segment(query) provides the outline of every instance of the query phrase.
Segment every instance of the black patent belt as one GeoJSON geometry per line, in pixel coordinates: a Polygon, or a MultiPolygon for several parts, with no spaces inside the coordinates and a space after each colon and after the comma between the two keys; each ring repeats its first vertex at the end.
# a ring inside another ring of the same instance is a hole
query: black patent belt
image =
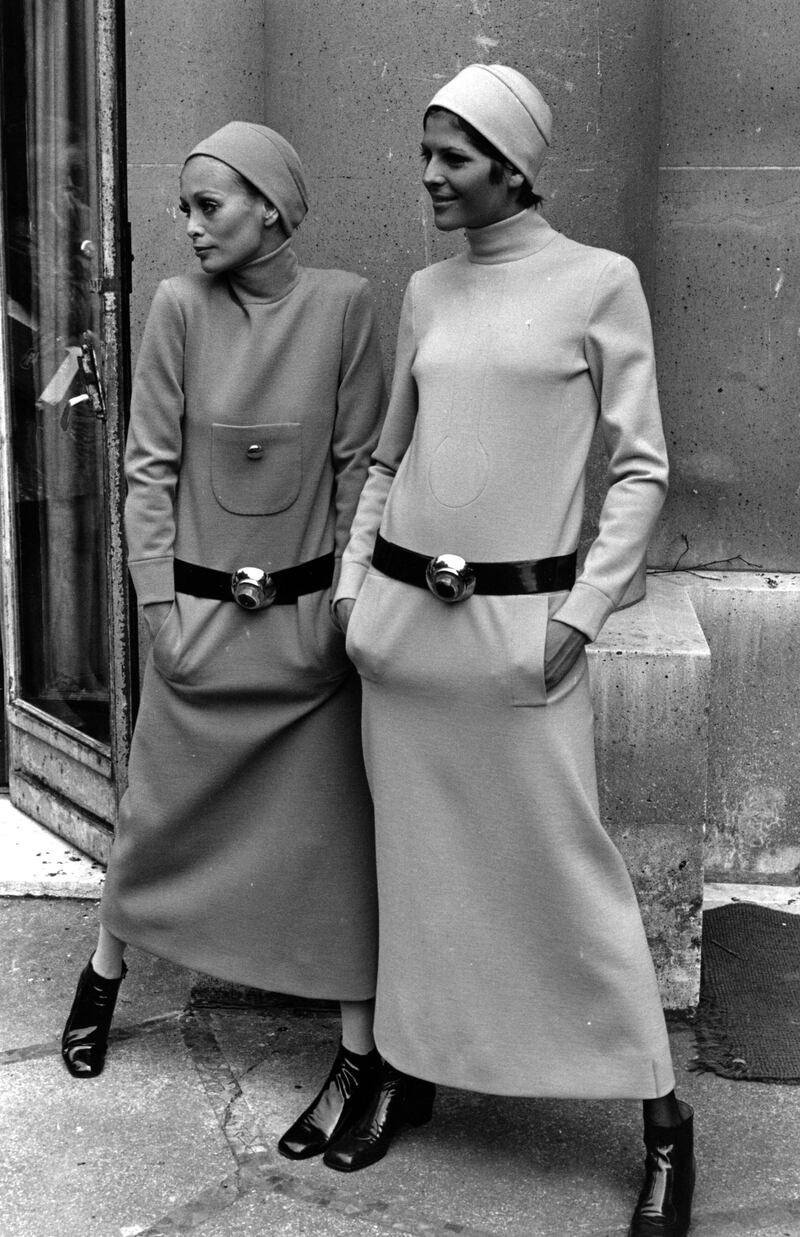
{"type": "Polygon", "coordinates": [[[174,563],[175,591],[220,601],[234,601],[246,610],[259,610],[275,604],[295,604],[299,596],[323,590],[332,584],[334,569],[334,553],[330,553],[298,565],[269,573],[260,568],[242,567],[230,572],[207,568],[176,559],[174,563]]]}
{"type": "Polygon", "coordinates": [[[402,582],[429,590],[441,600],[450,603],[464,600],[472,594],[514,595],[564,591],[571,589],[575,581],[577,552],[540,560],[496,562],[468,562],[456,555],[441,554],[432,558],[391,543],[378,534],[371,563],[378,571],[402,582]]]}

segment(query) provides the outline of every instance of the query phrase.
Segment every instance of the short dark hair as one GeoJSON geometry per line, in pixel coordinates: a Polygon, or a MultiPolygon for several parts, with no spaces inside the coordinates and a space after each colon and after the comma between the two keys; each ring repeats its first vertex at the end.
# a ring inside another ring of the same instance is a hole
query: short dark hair
{"type": "MultiPolygon", "coordinates": [[[[423,126],[430,115],[440,114],[449,116],[478,151],[493,162],[489,177],[491,183],[496,184],[500,182],[504,171],[521,172],[518,168],[509,160],[481,133],[462,117],[446,108],[439,106],[432,106],[427,109],[423,118],[423,126]]],[[[525,179],[518,195],[520,204],[523,209],[533,207],[538,208],[544,200],[542,196],[534,192],[532,185],[525,179]]]]}

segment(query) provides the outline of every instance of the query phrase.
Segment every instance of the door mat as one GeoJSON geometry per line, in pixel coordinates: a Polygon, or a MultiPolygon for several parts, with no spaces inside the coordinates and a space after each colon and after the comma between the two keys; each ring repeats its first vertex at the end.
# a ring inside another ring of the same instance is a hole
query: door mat
{"type": "Polygon", "coordinates": [[[711,1071],[728,1078],[800,1085],[800,916],[748,903],[733,903],[704,912],[700,999],[696,1022],[698,1053],[690,1068],[711,1071]]]}

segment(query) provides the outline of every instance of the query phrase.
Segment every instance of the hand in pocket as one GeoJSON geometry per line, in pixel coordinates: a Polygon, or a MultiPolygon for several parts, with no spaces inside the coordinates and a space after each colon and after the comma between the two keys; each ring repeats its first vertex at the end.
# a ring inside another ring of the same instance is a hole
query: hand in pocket
{"type": "Polygon", "coordinates": [[[346,634],[349,623],[355,603],[355,599],[349,598],[340,598],[335,604],[333,610],[335,622],[339,627],[342,632],[346,634]]]}
{"type": "Polygon", "coordinates": [[[147,624],[151,639],[155,638],[163,624],[166,620],[172,607],[172,602],[157,602],[145,604],[142,608],[142,612],[147,624]]]}
{"type": "Polygon", "coordinates": [[[577,660],[588,639],[584,633],[556,618],[552,618],[548,621],[545,645],[545,685],[548,692],[552,691],[571,669],[577,660]]]}

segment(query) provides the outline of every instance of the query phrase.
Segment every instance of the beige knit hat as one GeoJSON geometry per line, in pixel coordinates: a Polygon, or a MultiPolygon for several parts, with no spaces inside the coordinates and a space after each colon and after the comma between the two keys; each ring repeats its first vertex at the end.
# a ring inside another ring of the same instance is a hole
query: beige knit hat
{"type": "Polygon", "coordinates": [[[523,74],[508,66],[494,64],[488,65],[476,63],[466,67],[436,93],[428,107],[443,107],[464,119],[491,142],[525,177],[529,184],[533,184],[550,145],[552,125],[552,112],[540,92],[523,74]]]}
{"type": "Polygon", "coordinates": [[[233,120],[199,143],[188,155],[186,162],[194,156],[208,156],[224,162],[244,177],[276,207],[287,233],[291,234],[307,213],[308,201],[302,166],[298,155],[289,142],[275,131],[263,125],[233,120]]]}

